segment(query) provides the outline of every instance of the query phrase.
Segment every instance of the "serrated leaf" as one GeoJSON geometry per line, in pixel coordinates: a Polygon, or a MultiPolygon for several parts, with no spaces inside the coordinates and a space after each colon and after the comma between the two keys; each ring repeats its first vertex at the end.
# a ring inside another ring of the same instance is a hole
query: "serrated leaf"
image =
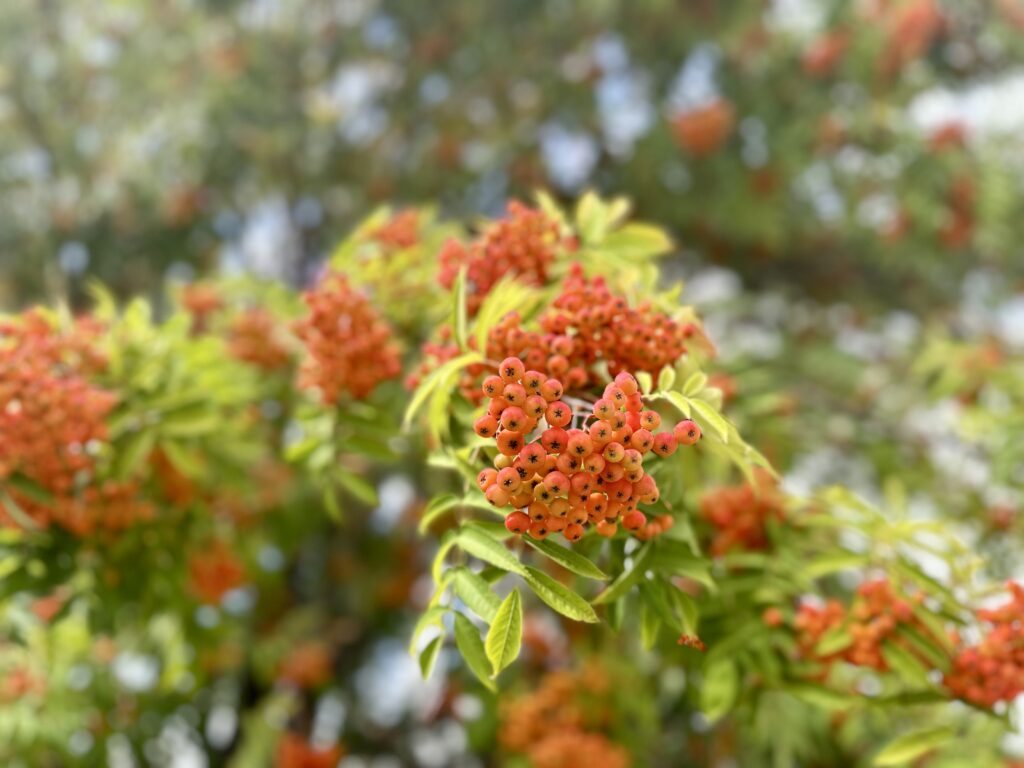
{"type": "Polygon", "coordinates": [[[496,690],[496,686],[490,675],[490,666],[483,642],[477,629],[470,620],[460,613],[455,612],[454,633],[456,644],[464,661],[479,681],[492,691],[496,690]]]}
{"type": "Polygon", "coordinates": [[[460,499],[455,495],[450,493],[446,493],[434,497],[423,511],[421,518],[418,524],[418,530],[420,534],[426,533],[432,523],[451,509],[458,505],[460,499]]]}
{"type": "Polygon", "coordinates": [[[650,566],[654,551],[651,542],[647,542],[635,555],[632,566],[629,570],[622,573],[603,591],[592,601],[594,605],[605,604],[616,600],[627,593],[644,575],[650,566]]]}
{"type": "Polygon", "coordinates": [[[468,320],[466,294],[466,266],[464,265],[459,271],[453,286],[451,322],[454,334],[454,339],[460,350],[464,352],[468,350],[468,320]]]}
{"type": "Polygon", "coordinates": [[[684,383],[681,391],[684,396],[688,397],[692,397],[705,388],[708,380],[706,374],[700,371],[696,371],[688,377],[684,383]]]}
{"type": "Polygon", "coordinates": [[[573,620],[590,623],[598,623],[598,618],[592,606],[583,598],[543,572],[531,567],[527,566],[526,580],[532,591],[544,602],[559,613],[573,620]]]}
{"type": "Polygon", "coordinates": [[[455,573],[453,587],[455,594],[478,616],[488,623],[492,622],[500,604],[500,599],[490,588],[489,584],[482,577],[466,568],[458,568],[455,573]]]}
{"type": "Polygon", "coordinates": [[[415,390],[403,417],[402,427],[403,431],[407,429],[418,412],[440,383],[446,380],[453,374],[474,363],[481,361],[481,355],[476,352],[469,352],[445,362],[426,377],[415,390]]]}
{"type": "Polygon", "coordinates": [[[708,403],[698,398],[689,399],[689,402],[693,408],[707,425],[712,427],[717,432],[723,443],[729,443],[729,438],[730,426],[727,420],[708,403]]]}
{"type": "Polygon", "coordinates": [[[672,250],[673,244],[668,235],[661,229],[652,225],[637,223],[630,223],[608,234],[601,242],[601,247],[614,253],[624,259],[632,261],[644,260],[660,256],[672,250]]]}
{"type": "Polygon", "coordinates": [[[659,391],[666,392],[671,390],[676,379],[676,372],[674,366],[664,366],[659,373],[657,386],[659,391]]]}
{"type": "Polygon", "coordinates": [[[486,655],[490,662],[495,677],[518,657],[521,645],[523,621],[521,600],[518,590],[512,590],[501,604],[492,622],[485,641],[486,655]]]}
{"type": "Polygon", "coordinates": [[[652,392],[653,380],[651,374],[645,371],[637,371],[635,376],[641,391],[644,395],[648,395],[652,392]]]}
{"type": "Polygon", "coordinates": [[[432,640],[419,655],[419,666],[423,679],[427,679],[430,675],[435,663],[442,644],[443,636],[438,636],[432,640]]]}
{"type": "Polygon", "coordinates": [[[549,540],[538,540],[528,537],[523,537],[527,544],[567,570],[584,577],[596,580],[607,580],[611,578],[588,559],[576,552],[549,540]]]}
{"type": "Polygon", "coordinates": [[[411,655],[415,655],[415,649],[416,643],[422,633],[428,628],[432,626],[436,626],[441,627],[443,618],[447,613],[449,609],[444,606],[434,605],[427,608],[419,617],[415,625],[410,638],[409,649],[411,655]]]}
{"type": "Polygon", "coordinates": [[[478,528],[465,526],[458,532],[457,543],[463,550],[479,559],[505,570],[525,576],[526,570],[513,553],[506,549],[504,545],[478,528]]]}
{"type": "Polygon", "coordinates": [[[874,766],[893,766],[906,764],[931,751],[946,744],[955,737],[955,733],[950,727],[941,726],[916,731],[899,737],[888,743],[875,757],[873,762],[874,766]]]}
{"type": "Polygon", "coordinates": [[[676,391],[669,390],[661,393],[662,397],[667,400],[681,412],[686,418],[690,418],[692,412],[689,400],[676,391]]]}

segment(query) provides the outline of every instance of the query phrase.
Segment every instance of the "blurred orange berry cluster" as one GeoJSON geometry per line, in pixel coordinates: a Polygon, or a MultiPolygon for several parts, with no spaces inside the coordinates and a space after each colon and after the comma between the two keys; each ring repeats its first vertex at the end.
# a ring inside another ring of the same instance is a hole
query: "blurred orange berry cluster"
{"type": "Polygon", "coordinates": [[[1008,583],[1011,599],[999,608],[977,610],[976,615],[979,621],[988,625],[987,632],[978,644],[961,647],[954,658],[952,668],[945,678],[945,684],[954,695],[977,705],[991,707],[999,702],[1011,702],[1024,691],[1024,587],[1016,583],[1008,583]]]}
{"type": "Polygon", "coordinates": [[[234,358],[250,364],[265,371],[274,371],[286,368],[291,360],[291,352],[286,342],[281,335],[281,329],[270,312],[261,308],[250,308],[233,318],[228,333],[228,344],[230,353],[234,358]]]}
{"type": "Polygon", "coordinates": [[[246,574],[245,565],[234,551],[223,541],[218,539],[212,541],[203,548],[191,553],[188,560],[189,582],[191,590],[196,597],[208,604],[218,604],[225,594],[244,584],[246,574]]]}
{"type": "Polygon", "coordinates": [[[300,368],[300,386],[317,389],[326,404],[335,403],[346,393],[357,399],[365,399],[382,381],[396,377],[400,373],[401,363],[391,330],[363,293],[352,287],[344,274],[328,271],[313,289],[303,295],[309,314],[295,325],[296,333],[305,345],[307,354],[300,368]]]}
{"type": "Polygon", "coordinates": [[[785,498],[778,488],[775,479],[765,470],[757,469],[753,482],[734,486],[720,488],[703,495],[700,504],[700,514],[714,527],[715,532],[710,548],[712,554],[719,556],[734,550],[755,551],[769,548],[768,526],[771,521],[779,521],[785,518],[785,498]]]}
{"type": "Polygon", "coordinates": [[[687,152],[698,157],[705,157],[713,154],[722,148],[732,132],[735,121],[735,111],[731,103],[723,99],[716,99],[709,104],[679,113],[672,119],[672,129],[677,143],[687,152]]]}
{"type": "Polygon", "coordinates": [[[543,212],[513,200],[508,206],[508,217],[491,223],[479,237],[468,246],[454,239],[446,242],[439,256],[440,268],[438,278],[442,286],[450,289],[463,266],[466,268],[468,311],[475,313],[490,290],[504,276],[513,275],[532,285],[542,285],[547,282],[549,269],[562,246],[558,223],[543,212]]]}
{"type": "Polygon", "coordinates": [[[590,664],[576,672],[562,670],[549,673],[544,677],[536,691],[523,696],[503,699],[500,708],[501,725],[498,740],[505,750],[525,756],[534,768],[628,768],[632,763],[628,751],[605,736],[616,715],[611,704],[611,682],[606,671],[597,664],[590,664]]]}
{"type": "Polygon", "coordinates": [[[24,515],[34,524],[44,528],[54,523],[82,536],[100,530],[120,530],[152,515],[152,508],[138,500],[135,483],[120,483],[98,477],[97,457],[108,438],[107,420],[117,402],[115,394],[93,384],[87,376],[104,368],[104,358],[98,344],[99,326],[86,319],[62,331],[40,312],[32,311],[0,324],[0,480],[5,480],[6,504],[0,506],[0,521],[7,525],[21,525],[18,514],[24,515]]]}
{"type": "Polygon", "coordinates": [[[888,670],[889,666],[883,654],[883,647],[887,644],[897,645],[917,657],[920,653],[902,637],[901,629],[909,629],[926,637],[933,637],[929,629],[915,617],[914,607],[923,601],[923,595],[919,593],[909,598],[899,596],[888,579],[877,579],[860,584],[849,612],[837,601],[831,600],[821,607],[805,603],[800,606],[795,622],[799,645],[805,657],[830,663],[838,660],[882,671],[888,670]],[[822,656],[817,651],[817,645],[827,633],[842,630],[849,633],[849,643],[840,650],[822,656]]]}

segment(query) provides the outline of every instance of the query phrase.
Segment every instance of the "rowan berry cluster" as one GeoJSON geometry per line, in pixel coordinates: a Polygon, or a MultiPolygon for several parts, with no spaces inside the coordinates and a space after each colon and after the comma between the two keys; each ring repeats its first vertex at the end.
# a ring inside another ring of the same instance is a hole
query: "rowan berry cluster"
{"type": "Polygon", "coordinates": [[[466,266],[467,292],[467,307],[470,313],[475,313],[490,290],[504,275],[516,275],[524,282],[534,285],[544,285],[548,278],[548,270],[563,246],[558,223],[542,211],[532,208],[513,200],[508,206],[507,217],[488,226],[477,240],[467,246],[456,240],[447,240],[440,254],[439,283],[446,288],[451,288],[462,267],[466,266]]]}
{"type": "Polygon", "coordinates": [[[987,632],[977,645],[960,647],[944,680],[946,687],[957,697],[982,707],[991,707],[1000,702],[1011,702],[1024,691],[1024,586],[1011,582],[1007,586],[1011,594],[1010,600],[999,608],[978,610],[975,615],[979,621],[988,625],[987,632]]]}
{"type": "Polygon", "coordinates": [[[205,283],[190,283],[182,288],[179,298],[180,303],[191,316],[192,320],[192,334],[204,333],[208,328],[211,316],[224,307],[224,300],[220,293],[215,286],[205,283]]]}
{"type": "Polygon", "coordinates": [[[275,757],[274,768],[336,768],[343,755],[343,751],[340,745],[326,746],[319,746],[311,743],[303,736],[292,731],[287,731],[278,742],[275,757]]]}
{"type": "MultiPolygon", "coordinates": [[[[586,278],[580,264],[574,263],[570,268],[561,292],[539,319],[539,330],[525,328],[521,316],[511,311],[489,331],[485,355],[494,361],[518,356],[528,368],[560,379],[570,392],[599,381],[594,365],[603,361],[612,377],[623,371],[657,374],[664,366],[673,364],[687,352],[687,342],[700,332],[694,323],[677,321],[645,303],[633,308],[626,299],[611,292],[603,277],[586,278]]],[[[459,354],[458,348],[449,342],[451,331],[445,328],[439,342],[429,342],[423,346],[424,358],[418,370],[406,383],[414,385],[430,370],[459,354]]],[[[485,369],[479,365],[467,367],[460,381],[460,390],[471,400],[478,401],[482,398],[476,383],[485,369]]]]}
{"type": "Polygon", "coordinates": [[[296,334],[305,344],[307,355],[300,367],[299,386],[318,389],[325,404],[334,404],[346,393],[357,399],[366,398],[380,382],[398,376],[400,369],[400,358],[389,327],[362,293],[351,286],[346,276],[336,272],[327,272],[314,289],[303,294],[309,314],[295,325],[296,334]]]}
{"type": "Polygon", "coordinates": [[[322,641],[312,640],[293,647],[281,661],[277,669],[278,680],[303,689],[315,689],[327,683],[333,676],[334,655],[330,647],[322,641]]]}
{"type": "Polygon", "coordinates": [[[887,579],[878,579],[860,584],[849,612],[838,601],[828,601],[822,608],[806,603],[800,606],[794,625],[797,630],[797,639],[804,656],[828,663],[840,660],[856,665],[883,671],[889,670],[882,651],[885,643],[899,645],[917,657],[920,653],[905,641],[898,630],[902,627],[908,627],[927,637],[932,633],[914,616],[914,607],[923,601],[923,594],[917,594],[910,598],[900,597],[887,579]],[[840,650],[823,656],[817,653],[816,647],[826,633],[843,627],[850,634],[850,643],[840,650]]]}
{"type": "Polygon", "coordinates": [[[229,352],[234,358],[252,365],[264,371],[275,371],[287,367],[291,359],[291,352],[281,333],[281,329],[271,313],[261,308],[252,308],[241,313],[232,320],[228,333],[229,352]]]}
{"type": "Polygon", "coordinates": [[[716,529],[710,547],[712,554],[720,556],[734,550],[749,551],[760,551],[769,548],[768,526],[770,522],[781,520],[785,517],[785,498],[779,491],[773,478],[766,471],[758,469],[752,482],[735,486],[719,488],[704,495],[700,502],[700,515],[716,529]]]}
{"type": "Polygon", "coordinates": [[[578,672],[558,671],[547,674],[536,691],[524,696],[504,701],[500,707],[501,724],[499,740],[503,748],[513,753],[525,755],[534,768],[625,768],[631,764],[629,752],[604,736],[617,714],[609,707],[611,684],[607,674],[598,664],[590,664],[578,672]]]}
{"type": "Polygon", "coordinates": [[[731,133],[735,122],[735,110],[729,102],[722,99],[717,99],[709,104],[680,113],[672,119],[672,128],[676,141],[685,150],[694,156],[701,157],[712,155],[723,146],[731,133]]]}
{"type": "Polygon", "coordinates": [[[225,594],[241,586],[244,582],[246,573],[244,564],[235,552],[222,540],[216,539],[208,544],[202,549],[192,553],[188,560],[189,585],[193,594],[205,604],[218,604],[225,594]]]}
{"type": "Polygon", "coordinates": [[[643,470],[644,458],[651,453],[664,457],[674,454],[679,444],[692,445],[700,438],[701,430],[692,420],[680,421],[673,430],[654,434],[662,421],[658,412],[645,409],[635,378],[621,371],[594,404],[580,401],[576,411],[564,397],[564,387],[561,380],[526,368],[522,360],[511,356],[500,363],[498,375],[487,376],[481,391],[490,399],[486,413],[477,419],[473,428],[480,437],[494,439],[499,451],[492,468],[481,470],[476,481],[490,503],[497,508],[513,507],[506,517],[507,530],[541,540],[558,531],[571,543],[580,540],[588,523],[594,525],[599,535],[613,537],[621,526],[643,540],[659,534],[672,525],[672,516],[664,515],[649,521],[638,505],[655,503],[660,495],[654,478],[643,470]]]}
{"type": "MultiPolygon", "coordinates": [[[[103,367],[105,358],[94,344],[97,327],[85,321],[69,333],[61,333],[38,312],[30,312],[0,326],[0,481],[6,481],[4,490],[14,507],[42,528],[54,523],[82,536],[97,530],[119,530],[153,514],[151,508],[137,500],[135,483],[101,482],[97,477],[97,456],[108,436],[107,419],[116,403],[116,395],[91,383],[85,375],[103,367]],[[15,481],[20,478],[37,487],[41,493],[29,493],[15,481]]],[[[21,525],[7,505],[0,505],[0,525],[21,525]]]]}
{"type": "Polygon", "coordinates": [[[411,247],[419,241],[419,213],[413,209],[398,212],[391,216],[387,222],[373,230],[370,234],[370,238],[386,250],[395,251],[411,247]]]}

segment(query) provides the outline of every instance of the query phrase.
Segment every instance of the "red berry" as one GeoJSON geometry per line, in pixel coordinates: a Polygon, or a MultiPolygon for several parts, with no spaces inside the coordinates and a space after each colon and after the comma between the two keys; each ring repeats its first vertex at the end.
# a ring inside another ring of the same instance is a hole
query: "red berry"
{"type": "Polygon", "coordinates": [[[621,372],[615,376],[614,383],[628,396],[635,394],[639,391],[638,383],[634,377],[629,372],[621,372]]]}
{"type": "Polygon", "coordinates": [[[677,440],[671,432],[661,432],[654,436],[653,449],[654,453],[660,456],[665,457],[671,456],[677,449],[677,440]]]}
{"type": "Polygon", "coordinates": [[[673,434],[679,445],[694,445],[701,437],[701,428],[693,421],[688,419],[678,422],[673,429],[673,434]]]}
{"type": "Polygon", "coordinates": [[[505,382],[500,376],[494,375],[490,375],[483,380],[482,387],[483,394],[488,397],[494,397],[500,395],[504,387],[505,382]]]}
{"type": "Polygon", "coordinates": [[[568,405],[561,401],[556,400],[549,405],[545,412],[545,419],[551,427],[564,427],[572,420],[572,410],[568,405]]]}
{"type": "Polygon", "coordinates": [[[622,524],[627,530],[636,531],[644,527],[646,523],[646,516],[638,510],[635,510],[625,515],[622,519],[622,524]]]}
{"type": "Polygon", "coordinates": [[[538,540],[542,540],[546,538],[550,532],[545,521],[538,521],[531,524],[528,530],[528,535],[532,538],[538,540]]]}
{"type": "Polygon", "coordinates": [[[485,414],[477,419],[474,423],[474,430],[477,435],[486,438],[493,437],[497,430],[498,422],[493,416],[485,414]]]}
{"type": "Polygon", "coordinates": [[[497,478],[498,470],[491,468],[486,468],[479,473],[477,477],[477,484],[481,491],[485,491],[497,482],[497,478]]]}
{"type": "Polygon", "coordinates": [[[522,361],[516,357],[509,357],[503,360],[499,368],[499,372],[502,379],[507,383],[517,382],[522,378],[525,372],[525,367],[522,361]]]}
{"type": "Polygon", "coordinates": [[[523,534],[530,528],[531,521],[528,515],[520,511],[516,511],[509,514],[505,520],[505,525],[506,529],[515,534],[523,534]]]}
{"type": "Polygon", "coordinates": [[[499,471],[497,475],[497,484],[510,494],[518,490],[522,482],[519,472],[513,467],[509,467],[499,471]]]}
{"type": "Polygon", "coordinates": [[[488,501],[493,506],[500,507],[506,506],[509,500],[509,492],[496,483],[487,489],[485,495],[488,501]]]}
{"type": "Polygon", "coordinates": [[[513,456],[519,453],[522,449],[524,445],[523,434],[512,431],[503,431],[497,436],[496,441],[499,451],[506,456],[513,456]]]}
{"type": "Polygon", "coordinates": [[[513,432],[522,432],[526,419],[526,415],[522,409],[516,406],[511,406],[503,411],[501,417],[501,425],[506,429],[513,432]]]}
{"type": "Polygon", "coordinates": [[[575,542],[582,538],[584,530],[581,524],[575,523],[569,523],[565,528],[563,532],[564,538],[570,542],[575,542]]]}

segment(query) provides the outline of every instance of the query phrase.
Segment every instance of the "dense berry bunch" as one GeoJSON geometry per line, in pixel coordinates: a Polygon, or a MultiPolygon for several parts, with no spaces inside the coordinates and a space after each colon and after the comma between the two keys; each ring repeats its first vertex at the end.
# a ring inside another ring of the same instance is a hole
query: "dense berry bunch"
{"type": "Polygon", "coordinates": [[[228,334],[229,351],[234,358],[250,364],[265,371],[279,370],[288,366],[291,359],[291,353],[287,344],[281,334],[281,329],[271,313],[261,308],[254,308],[245,311],[233,319],[228,334]]]}
{"type": "Polygon", "coordinates": [[[191,554],[188,564],[189,578],[189,586],[194,595],[206,604],[217,604],[226,593],[241,586],[244,582],[246,573],[244,564],[237,555],[224,541],[218,539],[211,542],[202,549],[191,554]]]}
{"type": "MultiPolygon", "coordinates": [[[[135,484],[104,482],[97,477],[98,452],[108,438],[107,419],[116,403],[116,395],[91,383],[85,374],[103,367],[103,356],[93,345],[95,328],[85,324],[81,333],[62,334],[39,313],[31,312],[0,327],[0,449],[0,477],[11,504],[42,528],[54,523],[82,535],[98,530],[118,530],[151,515],[152,509],[136,500],[135,484]],[[19,479],[34,485],[41,493],[29,493],[19,479]]],[[[0,521],[8,525],[19,525],[9,505],[0,505],[0,521]]]]}
{"type": "Polygon", "coordinates": [[[395,251],[411,247],[419,241],[419,214],[414,208],[393,214],[386,223],[375,229],[370,234],[370,238],[386,250],[395,251]]]}
{"type": "Polygon", "coordinates": [[[728,101],[717,99],[710,104],[680,113],[673,118],[672,127],[676,141],[685,150],[691,154],[700,157],[711,155],[718,151],[725,143],[732,131],[735,120],[735,110],[728,101]]]}
{"type": "Polygon", "coordinates": [[[300,386],[318,389],[325,403],[336,403],[345,392],[358,399],[366,398],[381,381],[397,376],[400,371],[400,359],[388,324],[381,318],[365,296],[350,285],[346,275],[329,271],[315,288],[303,296],[310,313],[296,324],[296,333],[305,344],[307,353],[300,370],[300,386]]]}
{"type": "Polygon", "coordinates": [[[920,653],[906,642],[900,628],[909,628],[927,637],[932,633],[915,617],[914,606],[922,603],[923,595],[918,594],[908,599],[899,596],[886,578],[862,583],[848,613],[839,602],[831,601],[820,607],[805,603],[800,606],[795,622],[800,647],[805,656],[827,662],[842,660],[852,664],[884,671],[889,668],[882,651],[885,644],[899,645],[916,656],[920,653]],[[817,653],[816,646],[827,633],[843,627],[850,635],[850,643],[839,651],[823,656],[817,653]]]}
{"type": "Polygon", "coordinates": [[[224,307],[224,300],[220,293],[215,286],[205,283],[191,283],[182,288],[179,298],[180,303],[191,316],[192,320],[192,333],[197,334],[202,333],[207,330],[212,315],[224,307]]]}
{"type": "Polygon", "coordinates": [[[467,308],[474,314],[495,283],[507,275],[515,275],[528,284],[542,285],[547,282],[549,268],[561,248],[561,239],[558,223],[543,212],[513,201],[509,203],[507,218],[491,223],[478,239],[467,246],[455,240],[448,240],[440,254],[439,282],[446,288],[451,288],[461,268],[465,265],[467,272],[467,308]]]}
{"type": "MultiPolygon", "coordinates": [[[[694,323],[677,321],[646,303],[632,308],[626,299],[610,291],[603,277],[586,278],[580,265],[576,263],[571,266],[561,292],[539,319],[539,329],[526,328],[518,312],[510,312],[489,331],[486,354],[492,361],[518,356],[529,369],[560,379],[571,392],[598,381],[596,363],[603,362],[612,376],[624,371],[657,374],[663,366],[673,364],[686,354],[688,341],[701,332],[694,323]]],[[[413,384],[429,371],[460,353],[458,348],[449,342],[450,330],[446,330],[440,341],[424,344],[421,367],[408,383],[413,384]]],[[[478,379],[484,369],[480,365],[466,368],[460,383],[462,393],[474,400],[479,400],[478,379]]]]}
{"type": "Polygon", "coordinates": [[[343,750],[339,745],[321,746],[312,743],[298,733],[288,731],[281,738],[278,743],[275,757],[274,768],[336,768],[343,754],[343,750]]]}
{"type": "Polygon", "coordinates": [[[784,497],[779,491],[773,478],[763,470],[758,470],[752,483],[720,488],[704,495],[700,503],[700,514],[715,528],[715,534],[710,546],[711,552],[717,556],[734,550],[759,551],[769,548],[768,528],[770,521],[782,520],[785,514],[784,497]]]}
{"type": "Polygon", "coordinates": [[[975,612],[979,621],[988,625],[988,631],[977,645],[960,647],[954,659],[952,669],[945,677],[945,684],[955,696],[980,706],[991,707],[1000,702],[1011,702],[1024,691],[1024,586],[1010,582],[1011,600],[996,609],[982,609],[975,612]]]}
{"type": "Polygon", "coordinates": [[[657,483],[642,467],[646,455],[671,456],[679,444],[692,445],[700,438],[700,428],[690,420],[679,422],[671,432],[654,433],[662,421],[657,411],[645,410],[636,380],[623,371],[605,389],[602,397],[592,404],[580,401],[576,408],[563,398],[564,386],[560,380],[526,368],[519,358],[509,357],[499,365],[499,374],[486,377],[481,388],[490,401],[486,413],[477,419],[473,427],[479,436],[494,439],[499,450],[493,467],[481,471],[476,481],[490,503],[497,508],[513,507],[506,517],[506,526],[511,532],[541,539],[560,531],[569,542],[580,540],[588,523],[594,525],[601,536],[614,536],[620,524],[643,540],[658,534],[673,524],[668,514],[649,522],[638,505],[655,503],[659,497],[657,483]]]}
{"type": "Polygon", "coordinates": [[[547,674],[536,691],[528,695],[503,701],[501,708],[502,721],[499,740],[504,749],[527,757],[530,765],[536,768],[627,768],[631,763],[629,755],[624,748],[610,741],[604,734],[617,714],[610,709],[611,682],[605,670],[596,664],[591,664],[578,672],[560,671],[547,674]]]}

